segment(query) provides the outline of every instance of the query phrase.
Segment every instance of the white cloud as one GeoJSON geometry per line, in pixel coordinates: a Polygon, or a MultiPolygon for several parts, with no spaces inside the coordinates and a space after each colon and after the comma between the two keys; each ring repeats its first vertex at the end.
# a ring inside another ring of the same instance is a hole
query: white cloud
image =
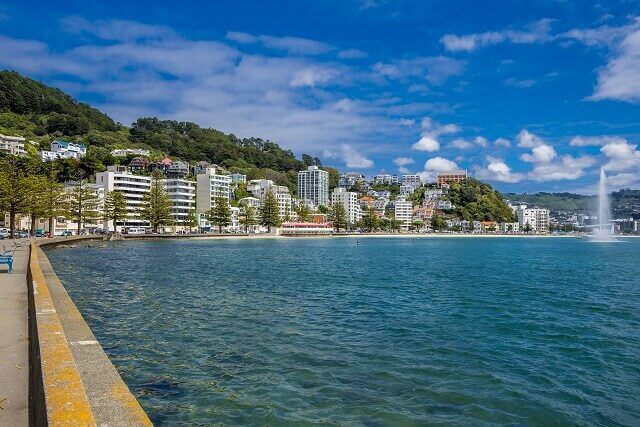
{"type": "Polygon", "coordinates": [[[511,143],[508,139],[500,137],[494,141],[494,145],[496,146],[500,146],[508,148],[511,147],[511,143]]]}
{"type": "Polygon", "coordinates": [[[490,156],[486,156],[487,163],[484,168],[476,168],[474,173],[477,178],[492,181],[508,183],[516,183],[524,179],[524,174],[513,172],[509,166],[501,159],[490,156]]]}
{"type": "Polygon", "coordinates": [[[488,145],[488,139],[482,136],[476,136],[474,139],[474,143],[479,146],[483,148],[486,148],[488,145]]]}
{"type": "Polygon", "coordinates": [[[393,160],[393,163],[398,166],[404,166],[408,165],[413,164],[415,163],[414,159],[407,157],[398,157],[393,160]]]}
{"type": "Polygon", "coordinates": [[[583,176],[585,169],[595,164],[595,159],[590,156],[575,157],[568,155],[560,157],[560,161],[552,162],[546,162],[536,163],[533,170],[528,173],[528,177],[536,182],[540,182],[564,180],[574,180],[583,176]]]}
{"type": "Polygon", "coordinates": [[[303,38],[286,36],[280,37],[265,35],[253,35],[248,33],[231,31],[226,34],[226,39],[242,44],[261,44],[265,47],[270,49],[286,51],[290,54],[311,55],[325,54],[335,50],[335,47],[325,43],[313,40],[303,38]]]}
{"type": "Polygon", "coordinates": [[[121,20],[99,20],[91,22],[79,16],[70,16],[60,20],[65,31],[74,34],[89,34],[94,35],[104,40],[117,41],[132,41],[140,39],[150,39],[172,37],[177,37],[177,33],[169,28],[163,26],[149,25],[133,21],[121,20]]]}
{"type": "Polygon", "coordinates": [[[640,173],[640,151],[638,151],[636,144],[630,144],[625,141],[618,141],[616,142],[609,142],[602,147],[600,151],[608,158],[608,162],[604,166],[606,171],[615,171],[613,172],[627,171],[631,169],[637,169],[640,173]]]}
{"type": "Polygon", "coordinates": [[[350,168],[361,168],[365,169],[373,167],[374,163],[370,158],[368,158],[346,143],[341,146],[342,150],[342,154],[345,165],[350,168]]]}
{"type": "Polygon", "coordinates": [[[626,142],[626,139],[620,137],[614,136],[576,136],[570,140],[570,145],[573,146],[581,147],[590,146],[601,146],[613,142],[626,142]]]}
{"type": "Polygon", "coordinates": [[[412,145],[412,149],[419,151],[424,151],[431,152],[438,151],[440,147],[438,137],[442,135],[456,133],[460,131],[460,129],[457,125],[453,124],[440,125],[426,116],[422,121],[422,127],[423,129],[420,140],[412,145]]]}
{"type": "Polygon", "coordinates": [[[450,147],[463,150],[468,149],[473,147],[473,144],[466,140],[461,138],[457,138],[450,142],[449,145],[450,147]]]}
{"type": "Polygon", "coordinates": [[[533,148],[531,154],[527,153],[521,155],[520,157],[523,161],[527,162],[536,163],[547,163],[552,161],[557,155],[557,154],[553,147],[549,145],[543,144],[533,148]]]}
{"type": "Polygon", "coordinates": [[[414,121],[416,120],[412,119],[401,118],[398,122],[399,125],[404,126],[410,127],[414,126],[416,122],[414,121]]]}
{"type": "Polygon", "coordinates": [[[550,30],[551,19],[543,19],[532,23],[523,30],[506,29],[501,31],[490,31],[482,33],[478,33],[459,36],[454,34],[448,34],[442,37],[440,41],[444,45],[446,50],[453,51],[472,51],[482,47],[508,42],[519,44],[529,44],[543,42],[547,41],[551,39],[550,30]]]}
{"type": "Polygon", "coordinates": [[[545,143],[543,139],[525,129],[523,129],[518,135],[516,139],[518,146],[528,148],[533,148],[537,146],[541,145],[545,143]]]}
{"type": "Polygon", "coordinates": [[[293,87],[312,87],[327,83],[339,74],[336,70],[325,67],[311,67],[298,71],[293,77],[290,84],[293,87]]]}
{"type": "Polygon", "coordinates": [[[424,169],[425,171],[440,172],[448,172],[453,171],[458,169],[458,165],[455,162],[442,157],[435,157],[429,159],[425,162],[424,169]]]}
{"type": "Polygon", "coordinates": [[[610,99],[636,103],[640,102],[640,80],[639,76],[640,64],[640,19],[636,21],[636,28],[625,36],[620,45],[614,49],[614,54],[607,64],[600,70],[595,91],[589,99],[598,100],[610,99]]]}
{"type": "Polygon", "coordinates": [[[531,87],[537,83],[537,80],[533,79],[524,79],[508,78],[504,83],[508,86],[516,87],[521,88],[527,88],[531,87]]]}
{"type": "Polygon", "coordinates": [[[463,61],[443,56],[434,56],[432,57],[422,57],[393,61],[388,63],[378,62],[373,65],[373,71],[379,75],[388,79],[404,81],[414,78],[421,78],[434,85],[440,85],[445,83],[450,77],[460,75],[464,72],[466,63],[463,61]]]}
{"type": "Polygon", "coordinates": [[[341,51],[337,54],[338,58],[347,59],[358,59],[367,57],[367,53],[357,49],[346,49],[341,51]]]}

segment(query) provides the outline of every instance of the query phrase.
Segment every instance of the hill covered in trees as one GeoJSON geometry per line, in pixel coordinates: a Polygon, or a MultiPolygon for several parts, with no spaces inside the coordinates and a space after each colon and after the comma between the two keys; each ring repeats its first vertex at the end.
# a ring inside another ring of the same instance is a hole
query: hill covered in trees
{"type": "MultiPolygon", "coordinates": [[[[0,71],[0,133],[24,136],[38,143],[46,149],[49,142],[57,138],[88,144],[88,153],[81,166],[89,173],[102,170],[107,166],[123,160],[111,157],[110,150],[117,148],[145,148],[151,150],[152,158],[159,158],[165,155],[193,163],[202,160],[221,165],[233,172],[247,173],[249,179],[268,178],[295,191],[296,187],[297,171],[313,164],[322,166],[320,159],[303,154],[299,160],[292,151],[282,149],[277,143],[259,138],[238,138],[232,134],[227,134],[212,128],[204,128],[194,123],[163,120],[153,117],[140,118],[134,122],[130,128],[117,123],[105,114],[86,104],[78,102],[61,90],[50,87],[12,71],[0,71]]],[[[329,171],[332,183],[337,184],[338,170],[324,167],[329,171]]]]}
{"type": "Polygon", "coordinates": [[[459,183],[451,183],[446,198],[451,201],[454,206],[454,213],[458,216],[468,221],[481,221],[514,222],[516,219],[512,211],[507,205],[501,194],[493,189],[491,185],[484,183],[472,178],[469,178],[459,183]]]}

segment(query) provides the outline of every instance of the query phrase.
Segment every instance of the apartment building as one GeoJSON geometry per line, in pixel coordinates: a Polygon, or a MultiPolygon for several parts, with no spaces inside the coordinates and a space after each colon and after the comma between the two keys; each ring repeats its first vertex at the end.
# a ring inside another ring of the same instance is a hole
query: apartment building
{"type": "Polygon", "coordinates": [[[195,217],[196,193],[196,182],[181,178],[168,178],[161,181],[172,204],[172,209],[171,216],[176,227],[185,228],[189,228],[189,218],[192,213],[195,217]]]}
{"type": "Polygon", "coordinates": [[[532,232],[539,233],[546,233],[549,231],[550,213],[548,209],[535,207],[531,208],[527,208],[526,205],[521,205],[516,209],[516,213],[520,227],[523,232],[527,227],[527,223],[530,227],[532,232]]]}
{"type": "Polygon", "coordinates": [[[413,214],[413,206],[411,201],[407,201],[404,197],[398,197],[395,201],[394,205],[395,211],[395,219],[400,222],[400,229],[407,231],[411,225],[413,214]]]}
{"type": "MultiPolygon", "coordinates": [[[[143,220],[140,216],[140,209],[142,208],[144,196],[149,193],[151,186],[151,178],[147,176],[135,175],[125,166],[113,165],[108,167],[106,172],[100,172],[96,174],[96,184],[104,189],[105,198],[110,191],[121,191],[124,195],[127,202],[127,216],[116,224],[117,231],[133,227],[147,227],[150,225],[148,221],[143,220]]],[[[108,229],[112,231],[113,225],[109,222],[108,229]]]]}
{"type": "Polygon", "coordinates": [[[245,174],[237,173],[232,173],[234,174],[230,174],[231,182],[235,184],[242,183],[246,183],[247,179],[247,177],[245,174]]]}
{"type": "Polygon", "coordinates": [[[416,188],[420,187],[422,185],[422,181],[419,175],[413,174],[404,174],[406,175],[402,175],[400,182],[403,185],[412,186],[416,188]]]}
{"type": "Polygon", "coordinates": [[[382,174],[378,174],[380,175],[375,175],[373,179],[374,184],[381,184],[394,185],[399,184],[399,177],[396,175],[382,174]]]}
{"type": "Polygon", "coordinates": [[[329,176],[328,172],[321,170],[316,166],[309,166],[306,170],[298,172],[298,198],[305,200],[309,200],[315,206],[328,206],[329,202],[329,176]]]}
{"type": "Polygon", "coordinates": [[[446,184],[449,184],[453,182],[460,182],[467,179],[468,175],[466,170],[456,170],[458,171],[443,172],[437,174],[437,184],[441,187],[446,184]]]}
{"type": "Polygon", "coordinates": [[[341,173],[340,176],[338,185],[339,187],[350,188],[359,183],[364,183],[366,179],[364,175],[359,173],[353,172],[341,173]]]}
{"type": "Polygon", "coordinates": [[[25,138],[17,136],[9,136],[0,134],[0,151],[11,155],[20,156],[26,156],[27,153],[25,149],[25,138]]]}
{"type": "Polygon", "coordinates": [[[127,148],[129,149],[115,149],[111,151],[111,155],[115,157],[125,157],[129,155],[139,156],[143,156],[148,157],[150,154],[149,150],[141,149],[131,149],[127,148]]]}
{"type": "Polygon", "coordinates": [[[338,187],[333,190],[332,197],[332,204],[334,205],[339,203],[343,205],[346,215],[347,224],[354,225],[361,219],[361,210],[357,192],[349,192],[344,188],[338,187]]]}
{"type": "Polygon", "coordinates": [[[210,167],[202,170],[202,172],[196,175],[196,212],[202,216],[208,212],[211,208],[215,206],[215,200],[220,197],[229,201],[230,197],[230,191],[231,179],[228,175],[224,174],[216,167],[210,167]]]}
{"type": "Polygon", "coordinates": [[[51,143],[50,151],[40,151],[40,157],[42,161],[49,161],[59,159],[67,159],[72,158],[79,159],[85,156],[87,151],[86,145],[79,143],[75,143],[62,140],[56,140],[51,143]]]}
{"type": "Polygon", "coordinates": [[[267,191],[271,191],[276,198],[279,208],[279,215],[282,220],[291,217],[292,211],[292,197],[288,188],[284,186],[275,185],[272,180],[260,179],[256,180],[252,180],[247,183],[247,191],[262,202],[267,191]]]}

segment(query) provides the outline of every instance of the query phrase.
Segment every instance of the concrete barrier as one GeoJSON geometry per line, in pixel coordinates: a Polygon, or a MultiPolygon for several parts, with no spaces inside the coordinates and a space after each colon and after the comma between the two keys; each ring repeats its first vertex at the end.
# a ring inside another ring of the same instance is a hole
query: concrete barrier
{"type": "MultiPolygon", "coordinates": [[[[30,366],[29,412],[31,425],[72,426],[115,425],[153,425],[116,370],[57,277],[43,251],[39,248],[40,242],[33,241],[31,247],[28,273],[29,299],[30,366]]],[[[56,244],[93,238],[88,236],[84,238],[42,240],[43,244],[56,244]]]]}

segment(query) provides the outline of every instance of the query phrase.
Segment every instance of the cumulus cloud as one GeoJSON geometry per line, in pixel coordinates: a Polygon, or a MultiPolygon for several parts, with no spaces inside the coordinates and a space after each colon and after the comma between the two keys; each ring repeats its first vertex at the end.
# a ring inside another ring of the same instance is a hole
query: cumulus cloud
{"type": "Polygon", "coordinates": [[[455,52],[460,51],[473,51],[479,48],[502,43],[507,42],[518,44],[529,44],[543,42],[547,41],[551,39],[550,31],[551,19],[543,19],[530,24],[522,30],[507,29],[499,31],[493,31],[464,35],[447,34],[440,39],[446,50],[455,52]]]}
{"type": "Polygon", "coordinates": [[[440,144],[437,138],[442,135],[457,133],[461,130],[457,125],[451,124],[441,125],[426,116],[422,121],[422,131],[420,140],[412,145],[412,149],[419,151],[423,151],[432,152],[440,150],[440,144]]]}
{"type": "Polygon", "coordinates": [[[464,71],[466,62],[444,56],[435,56],[431,57],[420,57],[416,58],[399,60],[386,63],[382,62],[375,63],[372,70],[379,75],[390,80],[394,80],[407,81],[413,78],[421,78],[434,85],[439,85],[443,84],[451,77],[461,75],[464,71]]]}
{"type": "Polygon", "coordinates": [[[518,135],[516,139],[518,146],[528,148],[532,148],[536,147],[545,143],[543,139],[525,129],[523,129],[518,135]]]}
{"type": "Polygon", "coordinates": [[[393,160],[393,163],[398,166],[404,166],[408,165],[413,164],[415,163],[414,159],[407,157],[398,157],[393,160]]]}
{"type": "Polygon", "coordinates": [[[474,143],[479,146],[483,148],[486,148],[488,145],[488,139],[482,136],[476,136],[474,139],[474,143]]]}
{"type": "Polygon", "coordinates": [[[435,157],[427,160],[424,165],[424,170],[418,173],[424,182],[431,182],[435,181],[437,173],[454,171],[459,169],[457,163],[448,159],[441,157],[435,157]]]}
{"type": "Polygon", "coordinates": [[[536,163],[547,163],[552,161],[558,155],[552,146],[544,144],[532,148],[531,153],[526,153],[521,155],[520,157],[523,161],[527,162],[536,163]]]}
{"type": "Polygon", "coordinates": [[[631,144],[625,141],[615,141],[606,144],[599,150],[607,157],[608,161],[604,166],[607,171],[619,172],[637,168],[640,173],[640,151],[638,151],[636,144],[631,144]]]}
{"type": "Polygon", "coordinates": [[[368,158],[349,145],[343,143],[342,148],[343,159],[346,166],[350,168],[364,168],[364,169],[373,167],[374,163],[370,158],[368,158]]]}
{"type": "Polygon", "coordinates": [[[293,77],[290,84],[293,87],[312,87],[326,83],[338,75],[337,70],[326,67],[311,67],[298,71],[293,77]]]}
{"type": "Polygon", "coordinates": [[[508,139],[500,137],[494,141],[494,145],[508,148],[511,147],[511,143],[508,139]]]}
{"type": "Polygon", "coordinates": [[[544,162],[536,163],[533,170],[527,174],[530,179],[537,182],[555,181],[562,180],[576,180],[584,175],[585,169],[595,164],[596,160],[590,156],[572,157],[574,156],[566,155],[561,157],[559,161],[551,162],[544,162]]]}
{"type": "Polygon", "coordinates": [[[570,141],[570,145],[579,147],[594,146],[602,146],[609,143],[616,142],[626,142],[625,138],[614,136],[574,136],[570,141]]]}
{"type": "Polygon", "coordinates": [[[508,183],[516,183],[524,179],[524,175],[520,173],[515,173],[502,159],[490,156],[486,156],[487,163],[484,167],[475,169],[475,176],[480,179],[508,183]]]}
{"type": "Polygon", "coordinates": [[[473,144],[470,142],[466,140],[461,138],[457,138],[450,142],[449,145],[450,147],[463,150],[472,148],[473,144]]]}

